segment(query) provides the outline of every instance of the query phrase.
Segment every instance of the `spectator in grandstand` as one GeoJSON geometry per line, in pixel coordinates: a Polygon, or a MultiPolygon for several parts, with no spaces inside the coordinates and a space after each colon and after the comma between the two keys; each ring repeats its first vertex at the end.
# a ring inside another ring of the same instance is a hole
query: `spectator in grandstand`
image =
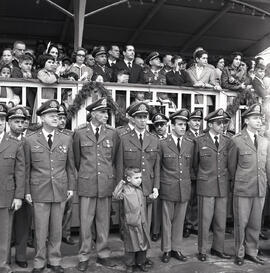
{"type": "Polygon", "coordinates": [[[207,88],[213,88],[216,90],[220,90],[221,88],[217,81],[216,83],[215,76],[215,72],[213,68],[208,63],[208,55],[207,51],[203,50],[198,50],[195,54],[195,63],[188,69],[187,70],[187,80],[190,84],[190,85],[194,87],[207,88]]]}
{"type": "Polygon", "coordinates": [[[263,79],[264,84],[266,88],[267,89],[269,94],[270,94],[270,64],[267,64],[265,71],[265,75],[263,79]]]}
{"type": "Polygon", "coordinates": [[[53,56],[55,61],[59,60],[58,59],[59,51],[57,46],[51,43],[50,44],[49,42],[48,47],[46,51],[46,53],[51,55],[53,56]]]}
{"type": "Polygon", "coordinates": [[[262,98],[266,98],[265,97],[268,93],[267,94],[267,90],[263,81],[263,79],[265,75],[265,69],[266,69],[265,65],[261,64],[257,64],[255,67],[255,77],[253,81],[252,82],[253,87],[257,95],[262,98]]]}
{"type": "Polygon", "coordinates": [[[163,66],[162,71],[166,76],[166,72],[167,73],[172,70],[173,66],[172,61],[172,55],[168,54],[166,54],[163,58],[163,66]]]}
{"type": "Polygon", "coordinates": [[[28,54],[24,54],[20,56],[19,59],[18,67],[14,67],[12,71],[11,77],[14,78],[23,78],[25,79],[36,78],[35,72],[32,71],[33,62],[33,58],[28,54]]]}
{"type": "MultiPolygon", "coordinates": [[[[0,89],[0,98],[8,98],[9,100],[9,104],[12,108],[20,103],[20,97],[15,94],[13,90],[9,87],[1,86],[0,89]]],[[[0,68],[0,79],[5,79],[10,78],[11,74],[11,70],[10,66],[6,65],[5,65],[0,68]]]]}
{"type": "Polygon", "coordinates": [[[186,74],[186,73],[183,69],[182,72],[180,68],[181,66],[183,61],[181,56],[177,55],[176,55],[171,58],[172,65],[172,70],[167,73],[166,75],[166,79],[167,85],[182,86],[183,86],[187,85],[186,74]]]}
{"type": "Polygon", "coordinates": [[[168,93],[160,92],[158,94],[158,101],[160,101],[162,105],[167,105],[168,107],[169,108],[174,110],[175,112],[177,108],[177,107],[173,100],[170,97],[168,93]]]}
{"type": "Polygon", "coordinates": [[[8,65],[12,68],[13,67],[12,62],[13,58],[12,55],[12,50],[13,49],[7,48],[3,50],[2,55],[0,62],[0,66],[4,65],[8,65]]]}
{"type": "Polygon", "coordinates": [[[73,54],[73,63],[68,71],[69,72],[73,72],[77,74],[79,78],[78,80],[81,81],[90,81],[93,75],[93,70],[89,67],[84,64],[85,58],[87,53],[86,49],[82,48],[78,48],[73,54]]]}
{"type": "Polygon", "coordinates": [[[138,65],[134,62],[135,54],[135,49],[133,45],[126,45],[123,51],[124,59],[119,61],[114,65],[113,70],[113,81],[117,82],[117,74],[119,70],[123,70],[123,69],[127,70],[130,74],[129,81],[129,83],[144,83],[144,76],[142,67],[138,65]]]}
{"type": "Polygon", "coordinates": [[[259,56],[260,57],[256,57],[255,60],[255,67],[257,64],[261,64],[265,65],[265,63],[264,58],[263,58],[259,56]]]}
{"type": "Polygon", "coordinates": [[[21,55],[23,55],[26,49],[26,44],[22,41],[15,41],[13,45],[13,59],[12,63],[14,67],[18,67],[19,65],[19,59],[21,55]]]}
{"type": "Polygon", "coordinates": [[[92,54],[95,59],[95,64],[93,67],[93,76],[95,76],[91,78],[96,80],[99,75],[102,76],[103,80],[103,82],[110,82],[112,78],[112,69],[106,66],[107,62],[106,48],[103,46],[98,46],[100,47],[96,47],[93,51],[92,54]]]}
{"type": "Polygon", "coordinates": [[[136,57],[135,60],[135,64],[136,64],[142,67],[143,69],[144,67],[144,60],[140,57],[136,57]]]}
{"type": "Polygon", "coordinates": [[[112,68],[116,63],[119,59],[120,55],[120,50],[118,46],[116,45],[111,45],[111,46],[108,52],[108,57],[107,66],[110,68],[112,68]]]}
{"type": "Polygon", "coordinates": [[[246,77],[246,73],[241,64],[242,57],[242,53],[238,52],[233,52],[235,53],[232,53],[230,58],[229,65],[225,67],[222,73],[221,78],[221,84],[222,88],[228,89],[230,90],[241,91],[247,88],[245,83],[246,77]]]}
{"type": "Polygon", "coordinates": [[[70,72],[66,73],[63,77],[63,79],[67,79],[73,81],[78,81],[78,75],[76,73],[72,72],[70,72]]]}
{"type": "Polygon", "coordinates": [[[119,72],[118,70],[117,79],[117,83],[128,83],[129,78],[130,74],[127,70],[120,70],[119,72]]]}
{"type": "Polygon", "coordinates": [[[218,82],[221,86],[221,75],[223,70],[225,66],[225,59],[221,56],[217,57],[214,61],[213,64],[215,67],[215,78],[216,82],[218,82]]]}
{"type": "Polygon", "coordinates": [[[146,63],[149,65],[149,69],[146,70],[144,74],[144,82],[148,84],[160,85],[164,85],[166,84],[166,80],[165,71],[164,73],[161,69],[160,70],[161,66],[160,56],[158,52],[151,52],[146,59],[146,63]]]}
{"type": "Polygon", "coordinates": [[[93,67],[95,64],[95,60],[93,56],[91,55],[93,54],[87,54],[85,60],[86,67],[87,66],[91,68],[93,68],[93,67]]]}

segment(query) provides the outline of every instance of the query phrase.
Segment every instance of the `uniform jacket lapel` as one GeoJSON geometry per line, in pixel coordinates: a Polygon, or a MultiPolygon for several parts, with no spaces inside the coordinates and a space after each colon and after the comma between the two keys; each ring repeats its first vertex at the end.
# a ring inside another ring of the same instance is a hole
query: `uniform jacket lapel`
{"type": "Polygon", "coordinates": [[[7,140],[8,137],[6,133],[5,133],[2,140],[0,144],[0,153],[4,151],[9,145],[9,142],[7,140]]]}
{"type": "Polygon", "coordinates": [[[130,137],[130,142],[131,142],[140,150],[142,149],[141,144],[135,131],[136,130],[132,130],[130,137]]]}
{"type": "Polygon", "coordinates": [[[219,147],[218,150],[220,151],[224,148],[226,143],[225,138],[223,135],[220,135],[219,143],[219,147]]]}
{"type": "Polygon", "coordinates": [[[106,135],[106,128],[103,124],[101,127],[101,128],[98,140],[98,143],[102,142],[104,139],[106,135]]]}
{"type": "Polygon", "coordinates": [[[93,131],[92,127],[89,123],[87,130],[87,137],[91,139],[92,141],[96,143],[96,138],[93,131]]]}
{"type": "Polygon", "coordinates": [[[206,133],[207,137],[207,142],[208,146],[209,146],[216,151],[217,151],[217,148],[212,139],[209,133],[209,132],[206,133]]]}
{"type": "Polygon", "coordinates": [[[38,142],[45,148],[49,150],[50,150],[48,143],[42,131],[42,129],[40,129],[37,135],[38,135],[37,142],[38,142]]]}
{"type": "Polygon", "coordinates": [[[150,143],[150,141],[149,134],[146,130],[144,134],[143,145],[143,150],[145,150],[148,146],[150,143]]]}
{"type": "Polygon", "coordinates": [[[173,139],[171,135],[169,135],[167,139],[168,143],[168,146],[174,153],[179,154],[178,149],[176,145],[174,140],[173,139]]]}
{"type": "Polygon", "coordinates": [[[242,132],[244,140],[248,146],[254,150],[255,152],[256,150],[256,148],[247,131],[246,130],[245,128],[242,132]]]}
{"type": "Polygon", "coordinates": [[[59,131],[57,130],[55,130],[53,141],[52,145],[51,150],[54,150],[57,146],[59,143],[61,139],[60,138],[59,131]]]}

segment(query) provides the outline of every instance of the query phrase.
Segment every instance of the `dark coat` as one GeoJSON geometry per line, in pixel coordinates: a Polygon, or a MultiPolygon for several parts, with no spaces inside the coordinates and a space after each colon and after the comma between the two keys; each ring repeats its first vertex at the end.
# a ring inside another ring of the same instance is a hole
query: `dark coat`
{"type": "Polygon", "coordinates": [[[195,140],[194,167],[195,173],[197,177],[197,194],[202,196],[215,197],[225,197],[228,195],[229,187],[228,162],[228,152],[229,138],[224,135],[220,135],[219,144],[219,148],[216,147],[209,133],[209,132],[199,136],[195,140]]]}
{"type": "Polygon", "coordinates": [[[266,193],[267,181],[270,182],[270,147],[269,142],[265,137],[258,136],[258,150],[256,150],[255,146],[248,133],[245,128],[242,132],[232,137],[229,147],[229,169],[232,179],[234,187],[234,195],[246,197],[264,197],[266,193]]]}
{"type": "Polygon", "coordinates": [[[193,140],[186,137],[183,137],[181,145],[181,149],[179,154],[176,144],[170,134],[167,138],[160,141],[160,162],[161,166],[160,175],[160,198],[166,200],[172,201],[185,202],[189,200],[191,192],[191,171],[193,162],[194,144],[193,140]]]}
{"type": "Polygon", "coordinates": [[[128,68],[126,64],[123,60],[119,60],[113,67],[113,81],[116,82],[117,82],[117,75],[118,71],[122,70],[126,70],[130,72],[129,81],[129,83],[144,83],[144,75],[142,67],[134,63],[134,61],[131,69],[128,68]]]}
{"type": "Polygon", "coordinates": [[[0,208],[9,208],[11,205],[14,198],[20,199],[24,199],[25,185],[25,160],[23,148],[20,142],[12,138],[5,133],[0,145],[0,171],[1,175],[0,180],[0,208]]]}
{"type": "Polygon", "coordinates": [[[110,82],[112,79],[112,69],[106,66],[104,68],[105,71],[104,72],[100,65],[95,64],[93,67],[93,74],[92,78],[96,78],[99,74],[100,75],[103,77],[103,81],[106,82],[110,82]]]}
{"type": "Polygon", "coordinates": [[[191,85],[187,83],[187,78],[186,73],[185,71],[177,72],[176,72],[172,70],[166,74],[166,79],[167,85],[180,86],[187,86],[191,85]]]}

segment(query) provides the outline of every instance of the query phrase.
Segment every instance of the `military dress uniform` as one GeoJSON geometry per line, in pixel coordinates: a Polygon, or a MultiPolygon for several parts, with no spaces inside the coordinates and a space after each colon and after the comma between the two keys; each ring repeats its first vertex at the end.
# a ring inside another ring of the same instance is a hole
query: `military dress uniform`
{"type": "MultiPolygon", "coordinates": [[[[26,194],[31,194],[34,210],[35,237],[36,239],[36,252],[34,260],[34,269],[38,272],[44,268],[46,264],[46,258],[47,256],[49,266],[59,268],[61,261],[61,253],[60,249],[62,234],[62,220],[68,191],[74,190],[75,178],[75,169],[72,142],[72,137],[62,133],[58,129],[54,129],[52,142],[50,147],[43,128],[27,135],[25,141],[26,178],[26,194]]],[[[42,115],[51,112],[58,112],[59,103],[55,100],[48,100],[37,111],[37,115],[42,115]]]]}
{"type": "MultiPolygon", "coordinates": [[[[218,148],[215,144],[209,132],[206,133],[201,135],[195,139],[194,167],[197,179],[196,181],[198,200],[198,248],[199,254],[198,258],[202,261],[206,261],[206,250],[208,241],[209,229],[212,222],[213,230],[213,239],[211,253],[218,252],[223,257],[224,249],[226,218],[226,213],[227,199],[229,188],[228,165],[228,151],[229,137],[219,134],[218,148]]],[[[205,119],[209,122],[216,119],[223,119],[223,109],[218,109],[208,115],[205,119]]],[[[224,255],[224,258],[231,258],[227,255],[224,255]]]]}
{"type": "MultiPolygon", "coordinates": [[[[75,163],[78,174],[78,195],[80,199],[80,226],[81,244],[79,252],[79,259],[80,263],[87,262],[90,257],[92,237],[91,227],[95,218],[95,223],[97,232],[96,237],[96,247],[98,258],[104,259],[110,257],[110,251],[107,246],[109,233],[110,221],[111,199],[112,194],[115,184],[115,172],[114,168],[116,156],[116,152],[118,143],[118,136],[115,129],[108,125],[100,125],[99,133],[99,137],[97,138],[93,129],[92,121],[87,126],[76,131],[74,135],[74,151],[75,163]]],[[[101,99],[87,106],[87,111],[104,110],[108,110],[106,99],[101,99]]]]}
{"type": "MultiPolygon", "coordinates": [[[[161,250],[166,253],[170,253],[173,255],[177,252],[177,258],[183,261],[187,258],[181,254],[183,233],[183,228],[186,210],[191,191],[191,171],[193,162],[194,144],[193,140],[190,139],[185,136],[179,137],[170,135],[165,139],[161,140],[160,145],[160,162],[161,166],[160,175],[160,197],[162,201],[162,233],[161,250]],[[178,138],[180,145],[178,150],[177,143],[178,138]]],[[[181,109],[170,116],[170,119],[176,119],[188,120],[189,116],[189,110],[181,109]]],[[[168,257],[163,256],[162,262],[168,262],[168,257]]]]}
{"type": "MultiPolygon", "coordinates": [[[[188,234],[186,237],[188,237],[191,231],[193,232],[197,232],[198,230],[198,204],[197,200],[196,183],[196,176],[194,172],[194,169],[192,167],[191,174],[191,192],[190,199],[187,206],[185,221],[184,226],[184,230],[187,230],[188,234]]],[[[186,137],[193,140],[198,137],[201,133],[201,131],[196,132],[192,130],[189,128],[186,132],[186,137]]],[[[198,119],[202,119],[203,118],[203,114],[201,110],[196,110],[190,114],[190,119],[194,118],[198,119]]]]}
{"type": "MultiPolygon", "coordinates": [[[[234,136],[231,140],[229,148],[229,169],[233,183],[233,200],[235,239],[235,246],[236,264],[242,265],[244,257],[253,258],[258,263],[263,262],[257,257],[258,251],[258,247],[259,235],[261,227],[261,219],[265,198],[267,185],[267,181],[270,181],[270,151],[269,140],[264,137],[255,134],[258,142],[255,141],[255,137],[253,134],[253,140],[246,127],[242,132],[234,136]]],[[[261,115],[261,106],[255,104],[243,113],[243,118],[253,115],[261,115]]]]}
{"type": "MultiPolygon", "coordinates": [[[[140,168],[142,172],[142,187],[144,196],[148,197],[153,191],[153,188],[159,189],[160,166],[159,165],[159,141],[156,136],[153,135],[146,130],[144,131],[144,135],[141,143],[138,137],[137,133],[134,128],[134,130],[122,135],[120,139],[119,149],[117,153],[116,163],[117,171],[117,182],[123,179],[125,168],[131,167],[140,168]]],[[[143,113],[148,114],[148,105],[143,102],[135,103],[129,110],[129,115],[132,116],[138,113],[143,113]]],[[[150,234],[150,229],[152,213],[152,203],[148,201],[147,208],[148,229],[150,234]]]]}
{"type": "MultiPolygon", "coordinates": [[[[25,190],[25,162],[23,148],[19,141],[16,140],[4,132],[0,133],[0,170],[1,174],[0,181],[0,217],[1,221],[0,230],[0,273],[8,273],[12,272],[9,266],[9,255],[11,235],[13,213],[13,209],[11,207],[14,198],[19,199],[23,199],[25,190]]],[[[7,113],[7,108],[5,104],[0,104],[0,116],[5,117],[7,113]]]]}

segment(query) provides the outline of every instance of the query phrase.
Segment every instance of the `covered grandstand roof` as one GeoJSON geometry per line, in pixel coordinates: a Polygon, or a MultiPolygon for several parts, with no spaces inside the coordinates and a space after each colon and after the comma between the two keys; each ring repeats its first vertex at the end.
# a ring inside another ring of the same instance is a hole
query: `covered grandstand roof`
{"type": "MultiPolygon", "coordinates": [[[[129,1],[94,14],[85,18],[85,23],[83,41],[84,45],[114,44],[123,45],[130,42],[135,45],[136,49],[145,51],[156,50],[163,52],[177,52],[190,53],[198,46],[204,46],[210,53],[226,55],[233,51],[241,51],[246,55],[255,55],[270,46],[270,0],[246,0],[240,1],[220,0],[131,0],[129,1]],[[248,4],[253,5],[259,9],[252,9],[248,4]]],[[[45,0],[1,0],[0,16],[1,20],[0,29],[1,34],[0,43],[7,43],[20,39],[32,44],[37,40],[60,42],[73,44],[74,34],[73,19],[54,7],[45,0]]],[[[93,11],[119,0],[87,0],[86,7],[86,13],[93,11]]],[[[72,13],[74,13],[73,0],[51,0],[72,13]]]]}

